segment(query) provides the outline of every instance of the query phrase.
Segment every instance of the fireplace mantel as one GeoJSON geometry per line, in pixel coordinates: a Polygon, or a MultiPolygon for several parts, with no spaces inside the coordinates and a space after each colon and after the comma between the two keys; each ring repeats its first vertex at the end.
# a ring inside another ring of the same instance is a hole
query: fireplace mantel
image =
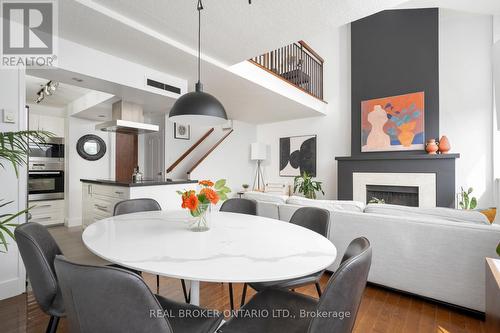
{"type": "Polygon", "coordinates": [[[431,173],[436,175],[436,206],[441,207],[455,207],[456,186],[455,185],[455,160],[460,157],[460,154],[441,154],[437,155],[419,154],[385,154],[385,157],[378,154],[370,155],[370,153],[367,153],[358,155],[346,157],[336,157],[338,164],[338,198],[341,200],[353,200],[353,173],[431,173]]]}
{"type": "Polygon", "coordinates": [[[375,160],[434,160],[451,159],[455,159],[460,158],[460,154],[456,153],[450,154],[433,154],[435,155],[427,154],[401,155],[402,154],[394,155],[381,156],[379,155],[370,155],[370,153],[364,153],[367,155],[360,155],[344,157],[336,157],[335,159],[338,161],[352,161],[375,160]]]}

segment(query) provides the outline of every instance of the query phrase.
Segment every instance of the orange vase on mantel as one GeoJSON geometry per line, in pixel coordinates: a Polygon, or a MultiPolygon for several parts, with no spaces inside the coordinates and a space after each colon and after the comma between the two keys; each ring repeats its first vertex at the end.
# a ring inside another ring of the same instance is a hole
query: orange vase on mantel
{"type": "Polygon", "coordinates": [[[446,154],[450,151],[451,147],[450,143],[447,137],[443,135],[439,141],[439,152],[442,154],[446,154]]]}
{"type": "Polygon", "coordinates": [[[427,153],[432,155],[437,154],[438,149],[439,151],[438,145],[435,139],[428,139],[426,143],[426,149],[427,153]]]}

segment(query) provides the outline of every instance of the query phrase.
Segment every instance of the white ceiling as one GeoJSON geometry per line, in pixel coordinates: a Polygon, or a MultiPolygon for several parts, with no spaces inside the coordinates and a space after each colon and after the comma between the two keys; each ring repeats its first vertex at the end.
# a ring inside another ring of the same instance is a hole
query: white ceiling
{"type": "Polygon", "coordinates": [[[468,12],[475,13],[492,15],[493,14],[500,14],[500,0],[411,0],[397,7],[400,8],[423,8],[436,7],[445,8],[468,12]]]}
{"type": "MultiPolygon", "coordinates": [[[[328,31],[336,27],[385,9],[440,6],[476,12],[492,12],[499,6],[500,0],[396,0],[253,0],[250,6],[247,0],[204,0],[202,44],[204,58],[202,70],[202,79],[206,91],[215,95],[226,106],[229,116],[235,119],[257,123],[277,121],[319,115],[309,109],[226,71],[227,67],[251,57],[301,39],[306,41],[319,33],[327,35],[328,31]]],[[[196,79],[196,41],[197,23],[196,0],[67,0],[59,2],[60,13],[59,22],[60,36],[86,46],[186,79],[190,82],[190,91],[196,79]]],[[[166,112],[169,106],[161,97],[139,93],[137,100],[152,104],[151,112],[166,112]]],[[[108,87],[101,82],[93,82],[90,77],[85,79],[87,87],[125,97],[122,87],[108,87]]],[[[58,73],[68,79],[72,73],[58,73]]]]}
{"type": "MultiPolygon", "coordinates": [[[[246,0],[203,0],[204,8],[202,15],[202,46],[204,53],[228,65],[234,64],[265,52],[314,35],[363,17],[405,2],[404,0],[253,0],[250,6],[246,0]]],[[[124,17],[135,24],[151,29],[196,50],[197,32],[197,21],[196,0],[66,0],[60,2],[60,31],[62,37],[77,41],[90,30],[94,30],[96,17],[82,7],[98,9],[102,12],[109,10],[124,17]]],[[[105,30],[99,30],[98,37],[107,39],[109,35],[116,37],[115,43],[127,43],[132,49],[135,45],[133,40],[129,40],[128,35],[117,33],[120,27],[108,22],[105,30]]],[[[106,45],[107,50],[112,51],[114,42],[106,45]]]]}
{"type": "MultiPolygon", "coordinates": [[[[64,108],[68,104],[73,101],[91,91],[85,88],[75,86],[63,83],[60,83],[56,91],[53,95],[45,97],[43,101],[39,105],[41,106],[57,108],[64,108]]],[[[32,104],[37,97],[37,92],[48,82],[53,79],[40,78],[34,76],[26,75],[26,95],[27,103],[32,104]]]]}
{"type": "Polygon", "coordinates": [[[80,74],[59,69],[28,69],[27,72],[37,79],[44,83],[51,79],[60,82],[60,86],[68,86],[80,89],[86,93],[92,90],[103,92],[115,95],[115,97],[95,107],[86,110],[78,114],[78,117],[91,120],[102,120],[110,119],[111,105],[113,102],[121,99],[142,105],[145,112],[156,113],[165,113],[170,109],[174,102],[172,98],[142,90],[125,86],[112,82],[102,80],[80,74]],[[80,82],[73,81],[75,77],[82,81],[80,82]],[[69,82],[74,82],[75,86],[67,84],[69,82]],[[99,117],[102,115],[106,117],[99,117]]]}

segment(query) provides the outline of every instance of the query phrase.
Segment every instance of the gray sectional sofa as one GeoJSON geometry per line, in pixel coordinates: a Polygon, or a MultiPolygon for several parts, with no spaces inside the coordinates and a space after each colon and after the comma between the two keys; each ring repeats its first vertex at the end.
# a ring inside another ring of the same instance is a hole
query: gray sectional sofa
{"type": "MultiPolygon", "coordinates": [[[[302,206],[315,206],[328,209],[331,214],[330,239],[337,248],[339,254],[343,253],[351,240],[363,235],[369,239],[373,248],[373,259],[369,278],[370,282],[481,312],[485,312],[485,257],[497,257],[495,249],[500,239],[500,224],[490,224],[481,213],[473,211],[463,211],[445,208],[433,208],[425,209],[388,205],[365,205],[360,202],[351,201],[317,200],[255,192],[246,192],[244,197],[256,200],[258,204],[258,215],[288,221],[295,211],[302,206]]],[[[342,257],[338,255],[337,261],[328,269],[335,271],[342,257]]]]}

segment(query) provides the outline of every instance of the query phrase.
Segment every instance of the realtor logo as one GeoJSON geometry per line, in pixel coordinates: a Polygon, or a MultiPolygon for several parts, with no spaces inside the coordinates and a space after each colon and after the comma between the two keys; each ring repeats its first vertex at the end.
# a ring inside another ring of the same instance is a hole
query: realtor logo
{"type": "Polygon", "coordinates": [[[56,37],[55,39],[57,13],[55,0],[22,1],[18,0],[1,0],[2,35],[2,66],[13,67],[23,66],[38,67],[50,67],[54,66],[54,62],[57,58],[55,55],[56,37]]]}

